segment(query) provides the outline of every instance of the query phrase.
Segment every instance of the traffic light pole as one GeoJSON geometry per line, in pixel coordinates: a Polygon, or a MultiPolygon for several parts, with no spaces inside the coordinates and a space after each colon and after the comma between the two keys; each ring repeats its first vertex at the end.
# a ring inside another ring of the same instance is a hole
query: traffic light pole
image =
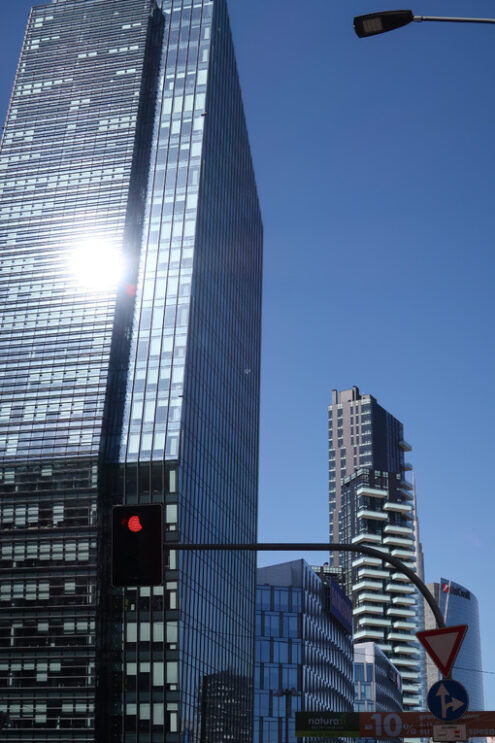
{"type": "Polygon", "coordinates": [[[427,587],[417,574],[397,558],[376,548],[356,544],[326,543],[265,543],[231,544],[192,543],[186,544],[170,542],[166,545],[168,549],[172,549],[180,551],[195,551],[199,550],[218,551],[300,551],[331,551],[354,552],[377,558],[389,563],[405,575],[418,589],[428,604],[434,615],[438,628],[445,628],[445,622],[439,607],[434,597],[427,587]]]}

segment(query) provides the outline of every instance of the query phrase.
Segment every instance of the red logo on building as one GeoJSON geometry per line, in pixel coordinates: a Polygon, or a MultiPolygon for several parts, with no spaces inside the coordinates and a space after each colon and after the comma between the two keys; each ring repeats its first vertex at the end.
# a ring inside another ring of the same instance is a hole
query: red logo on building
{"type": "Polygon", "coordinates": [[[442,584],[442,591],[445,593],[449,593],[449,582],[448,584],[447,582],[442,584]]]}

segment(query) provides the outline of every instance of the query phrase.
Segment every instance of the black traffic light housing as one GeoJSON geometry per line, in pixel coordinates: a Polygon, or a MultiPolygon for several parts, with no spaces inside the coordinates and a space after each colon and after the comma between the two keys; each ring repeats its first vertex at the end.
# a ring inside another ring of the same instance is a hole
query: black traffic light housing
{"type": "Polygon", "coordinates": [[[117,587],[122,586],[150,586],[163,584],[163,513],[161,504],[140,504],[138,505],[118,505],[113,507],[112,520],[112,584],[117,587]]]}

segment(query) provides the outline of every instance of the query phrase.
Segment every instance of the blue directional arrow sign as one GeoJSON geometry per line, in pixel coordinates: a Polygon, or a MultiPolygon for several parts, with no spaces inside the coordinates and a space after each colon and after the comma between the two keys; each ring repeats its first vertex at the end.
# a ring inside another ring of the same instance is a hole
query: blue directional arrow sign
{"type": "Polygon", "coordinates": [[[458,719],[467,711],[469,701],[467,692],[463,685],[456,681],[451,679],[444,679],[437,682],[430,688],[427,698],[427,704],[431,713],[438,718],[444,721],[452,721],[458,719]]]}

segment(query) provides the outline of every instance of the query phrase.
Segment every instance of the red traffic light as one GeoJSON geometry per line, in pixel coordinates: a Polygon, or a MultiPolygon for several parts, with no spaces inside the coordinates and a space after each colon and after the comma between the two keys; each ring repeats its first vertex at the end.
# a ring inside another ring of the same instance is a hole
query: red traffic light
{"type": "Polygon", "coordinates": [[[142,586],[161,585],[163,581],[163,566],[164,562],[163,545],[163,513],[161,504],[135,504],[133,505],[115,505],[112,510],[112,585],[117,586],[142,586]]]}
{"type": "Polygon", "coordinates": [[[127,525],[130,531],[136,533],[142,530],[143,528],[138,515],[133,515],[127,520],[127,525]]]}

